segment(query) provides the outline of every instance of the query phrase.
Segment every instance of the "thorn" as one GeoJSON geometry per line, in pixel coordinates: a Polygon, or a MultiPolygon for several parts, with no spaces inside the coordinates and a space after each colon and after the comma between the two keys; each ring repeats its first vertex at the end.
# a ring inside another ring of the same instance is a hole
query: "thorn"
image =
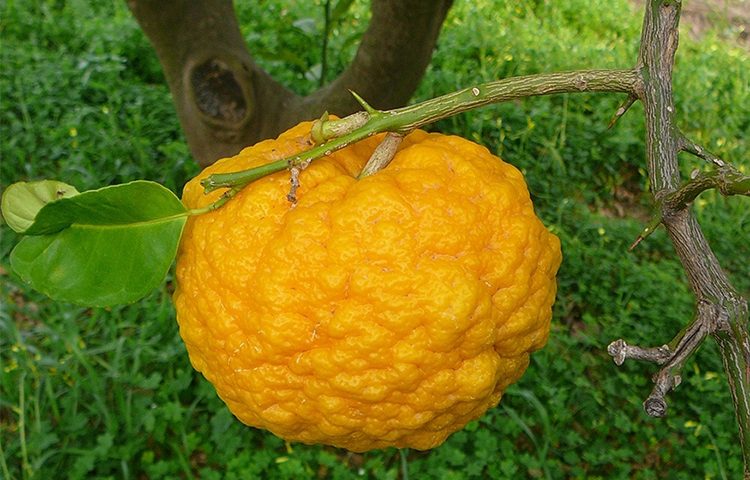
{"type": "Polygon", "coordinates": [[[609,123],[607,129],[611,129],[622,116],[630,109],[637,99],[637,96],[629,95],[627,99],[623,102],[617,110],[612,118],[609,123]]]}
{"type": "Polygon", "coordinates": [[[630,246],[629,245],[628,251],[632,252],[645,238],[641,235],[639,235],[630,246]]]}
{"type": "Polygon", "coordinates": [[[642,230],[638,236],[628,249],[628,251],[633,251],[638,245],[655,231],[662,222],[661,215],[655,215],[646,227],[642,230]]]}
{"type": "Polygon", "coordinates": [[[708,151],[700,145],[694,142],[680,133],[681,138],[681,142],[680,150],[691,154],[697,157],[709,162],[718,167],[723,168],[726,164],[725,162],[708,151]]]}
{"type": "Polygon", "coordinates": [[[378,110],[369,105],[364,99],[355,92],[353,90],[349,90],[350,94],[354,97],[357,102],[363,107],[366,112],[372,115],[378,112],[378,110]]]}

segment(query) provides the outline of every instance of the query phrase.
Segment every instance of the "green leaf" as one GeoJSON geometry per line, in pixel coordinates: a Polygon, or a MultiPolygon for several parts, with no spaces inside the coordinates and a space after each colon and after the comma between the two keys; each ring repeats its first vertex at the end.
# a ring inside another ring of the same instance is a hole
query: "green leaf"
{"type": "Polygon", "coordinates": [[[81,193],[76,196],[48,204],[40,210],[33,224],[26,232],[34,235],[24,237],[11,253],[11,267],[32,287],[54,299],[92,306],[107,306],[134,302],[144,296],[162,282],[174,258],[188,213],[184,206],[172,192],[157,183],[141,181],[81,193]]]}
{"type": "Polygon", "coordinates": [[[105,226],[139,224],[143,222],[160,221],[172,215],[184,215],[187,211],[177,197],[169,190],[155,182],[139,180],[133,182],[87,191],[70,198],[65,198],[46,205],[38,212],[33,223],[24,233],[28,235],[41,235],[59,232],[75,223],[93,226],[105,226]]]}
{"type": "Polygon", "coordinates": [[[4,191],[0,205],[3,217],[10,228],[19,233],[24,233],[32,224],[39,211],[48,203],[61,199],[78,195],[76,188],[62,182],[51,180],[43,180],[32,182],[20,182],[12,184],[4,191]]]}

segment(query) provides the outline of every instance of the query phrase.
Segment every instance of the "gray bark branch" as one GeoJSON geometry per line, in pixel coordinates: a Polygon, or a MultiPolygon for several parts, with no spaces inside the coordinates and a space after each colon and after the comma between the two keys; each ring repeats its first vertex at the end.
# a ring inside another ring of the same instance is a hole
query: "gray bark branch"
{"type": "Polygon", "coordinates": [[[677,156],[680,151],[687,151],[706,159],[721,167],[723,163],[683,137],[675,123],[675,108],[672,91],[672,70],[678,42],[678,28],[681,4],[680,0],[647,0],[638,64],[643,76],[645,88],[640,97],[643,104],[646,122],[646,149],[652,193],[661,210],[661,220],[665,227],[684,268],[697,301],[697,314],[694,323],[688,330],[698,332],[687,340],[655,377],[655,387],[644,406],[649,414],[656,415],[664,414],[666,410],[665,396],[668,391],[676,386],[684,360],[699,346],[703,338],[711,334],[719,346],[727,376],[738,422],[740,446],[745,464],[745,478],[750,480],[750,335],[748,331],[748,303],[739,294],[721,268],[686,201],[694,194],[694,190],[680,191],[680,176],[677,156]]]}

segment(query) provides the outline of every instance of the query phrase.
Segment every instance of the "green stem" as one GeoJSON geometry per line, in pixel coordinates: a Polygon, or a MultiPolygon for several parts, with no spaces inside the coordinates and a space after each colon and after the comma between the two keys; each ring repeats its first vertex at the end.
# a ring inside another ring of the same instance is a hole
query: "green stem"
{"type": "Polygon", "coordinates": [[[445,118],[482,106],[528,97],[574,92],[616,92],[634,94],[641,90],[641,78],[636,69],[621,70],[586,70],[514,77],[477,85],[407,107],[386,111],[373,111],[365,124],[346,134],[293,156],[244,171],[211,175],[202,181],[206,193],[220,188],[233,187],[242,187],[262,177],[326,155],[372,135],[384,132],[406,134],[412,130],[445,118]]]}
{"type": "Polygon", "coordinates": [[[190,209],[186,214],[191,216],[204,214],[210,212],[219,208],[222,206],[237,194],[242,188],[241,186],[237,186],[229,189],[223,194],[215,201],[208,205],[202,208],[194,209],[190,209]]]}
{"type": "Polygon", "coordinates": [[[408,465],[408,458],[409,448],[400,448],[399,451],[400,460],[401,480],[409,480],[408,465]]]}
{"type": "Polygon", "coordinates": [[[399,124],[395,131],[404,133],[447,117],[472,109],[494,103],[500,103],[526,97],[579,92],[609,92],[632,93],[639,89],[640,78],[636,70],[586,70],[578,71],[521,76],[491,82],[471,87],[424,102],[387,112],[399,117],[399,124]]]}

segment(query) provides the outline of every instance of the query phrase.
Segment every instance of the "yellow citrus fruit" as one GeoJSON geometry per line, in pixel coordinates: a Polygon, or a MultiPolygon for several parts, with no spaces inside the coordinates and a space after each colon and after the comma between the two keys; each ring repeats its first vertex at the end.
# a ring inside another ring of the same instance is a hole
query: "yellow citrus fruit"
{"type": "MultiPolygon", "coordinates": [[[[556,286],[555,275],[561,259],[559,240],[536,218],[522,174],[478,145],[459,137],[416,131],[407,136],[389,167],[359,181],[355,178],[380,139],[371,138],[317,160],[301,173],[297,204],[293,207],[286,198],[291,182],[287,171],[256,180],[219,210],[188,219],[178,256],[175,300],[178,324],[193,365],[213,384],[234,415],[247,425],[266,429],[289,441],[328,444],[359,452],[389,446],[430,449],[498,403],[505,388],[520,377],[529,363],[529,354],[546,343],[556,286]]],[[[301,123],[274,140],[264,141],[208,168],[185,186],[183,200],[189,208],[200,208],[217,199],[219,192],[204,196],[199,181],[211,173],[243,170],[310,149],[310,123],[301,123]]]]}

